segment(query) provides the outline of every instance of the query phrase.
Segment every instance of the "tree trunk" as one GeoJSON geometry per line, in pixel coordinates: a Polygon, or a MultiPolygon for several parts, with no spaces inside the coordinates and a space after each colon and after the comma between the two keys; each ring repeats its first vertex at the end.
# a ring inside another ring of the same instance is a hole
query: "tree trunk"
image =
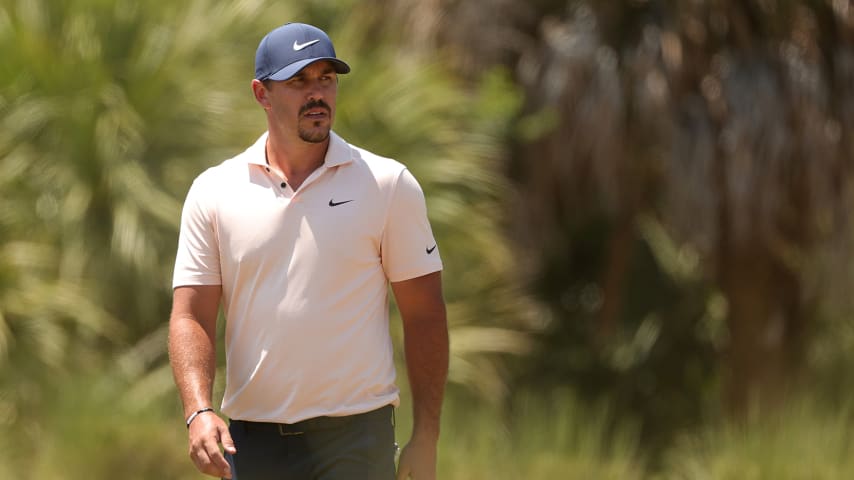
{"type": "Polygon", "coordinates": [[[602,283],[603,293],[603,302],[599,314],[599,319],[597,329],[597,339],[603,344],[610,341],[617,329],[617,325],[623,304],[623,292],[631,260],[632,249],[636,238],[633,213],[622,213],[617,216],[614,230],[610,237],[602,283]]]}
{"type": "Polygon", "coordinates": [[[730,341],[724,360],[724,399],[727,410],[736,418],[771,409],[783,401],[791,386],[798,380],[805,336],[799,275],[780,263],[768,249],[757,243],[731,252],[728,258],[722,259],[721,288],[729,303],[728,322],[730,341]]]}

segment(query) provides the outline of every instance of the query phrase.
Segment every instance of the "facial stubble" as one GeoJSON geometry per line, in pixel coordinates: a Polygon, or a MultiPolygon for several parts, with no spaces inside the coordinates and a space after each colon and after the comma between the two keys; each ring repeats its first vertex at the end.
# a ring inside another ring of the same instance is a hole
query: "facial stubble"
{"type": "MultiPolygon", "coordinates": [[[[304,141],[310,143],[323,143],[329,136],[331,126],[324,128],[322,126],[322,120],[308,120],[313,122],[314,129],[310,130],[302,127],[302,123],[298,123],[298,136],[304,141]]],[[[299,115],[302,116],[307,111],[313,108],[320,107],[326,110],[327,114],[331,121],[331,108],[322,100],[314,100],[304,105],[300,108],[299,115]]]]}
{"type": "Polygon", "coordinates": [[[311,130],[304,128],[301,126],[298,127],[298,136],[304,141],[310,143],[323,143],[329,136],[330,128],[325,128],[321,127],[322,121],[313,121],[315,128],[311,130]]]}

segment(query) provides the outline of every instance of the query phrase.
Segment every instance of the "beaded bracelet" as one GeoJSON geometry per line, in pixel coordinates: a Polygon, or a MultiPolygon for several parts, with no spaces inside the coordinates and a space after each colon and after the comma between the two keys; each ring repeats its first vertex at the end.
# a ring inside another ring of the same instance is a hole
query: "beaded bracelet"
{"type": "Polygon", "coordinates": [[[215,410],[212,408],[208,407],[196,411],[190,415],[186,421],[186,425],[188,429],[189,429],[191,422],[199,415],[206,412],[212,412],[215,410]]]}

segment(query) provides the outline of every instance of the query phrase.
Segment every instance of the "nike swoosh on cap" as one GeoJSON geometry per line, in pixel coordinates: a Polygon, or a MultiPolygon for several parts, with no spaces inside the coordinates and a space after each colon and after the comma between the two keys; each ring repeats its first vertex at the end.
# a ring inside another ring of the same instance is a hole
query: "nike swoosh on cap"
{"type": "Polygon", "coordinates": [[[303,49],[320,41],[319,39],[315,39],[315,40],[310,41],[303,44],[299,44],[295,39],[293,46],[293,51],[298,51],[303,49]]]}
{"type": "Polygon", "coordinates": [[[436,249],[437,245],[434,244],[434,246],[430,248],[426,248],[426,252],[428,255],[431,254],[436,249]]]}

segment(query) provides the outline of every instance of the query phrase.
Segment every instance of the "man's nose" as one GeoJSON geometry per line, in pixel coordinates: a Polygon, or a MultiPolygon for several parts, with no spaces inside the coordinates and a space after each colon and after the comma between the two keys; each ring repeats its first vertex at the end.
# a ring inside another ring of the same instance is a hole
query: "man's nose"
{"type": "Polygon", "coordinates": [[[319,81],[315,80],[308,83],[307,96],[309,100],[319,100],[324,98],[323,90],[319,81]]]}

